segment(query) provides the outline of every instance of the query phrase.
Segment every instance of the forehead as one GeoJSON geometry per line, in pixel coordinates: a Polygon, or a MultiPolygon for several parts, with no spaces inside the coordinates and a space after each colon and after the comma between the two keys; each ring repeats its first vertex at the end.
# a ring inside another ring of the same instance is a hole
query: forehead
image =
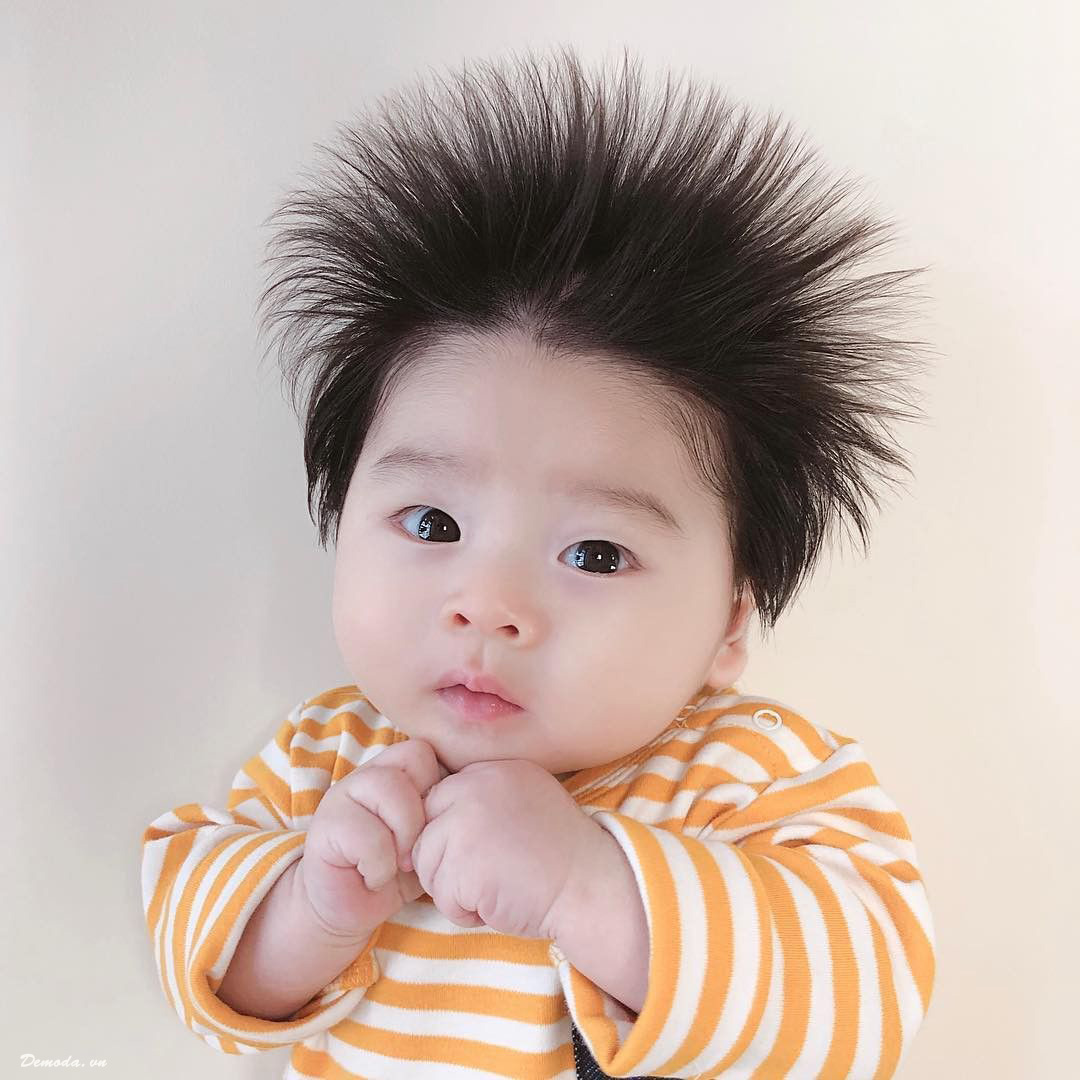
{"type": "Polygon", "coordinates": [[[702,500],[696,476],[658,401],[659,389],[650,390],[640,379],[597,356],[552,357],[525,340],[460,338],[442,342],[414,361],[391,391],[363,449],[358,470],[371,483],[389,483],[398,478],[424,476],[453,477],[474,487],[501,484],[575,498],[637,515],[642,521],[677,535],[691,529],[692,506],[702,500]]]}
{"type": "Polygon", "coordinates": [[[665,416],[662,387],[648,385],[642,377],[597,355],[556,356],[540,350],[526,337],[455,336],[429,348],[413,361],[389,390],[388,397],[369,438],[382,444],[416,434],[419,422],[429,430],[452,431],[478,454],[489,452],[511,453],[524,442],[536,453],[558,450],[577,462],[586,455],[600,464],[618,464],[615,460],[661,458],[669,465],[679,456],[679,448],[665,416]]]}

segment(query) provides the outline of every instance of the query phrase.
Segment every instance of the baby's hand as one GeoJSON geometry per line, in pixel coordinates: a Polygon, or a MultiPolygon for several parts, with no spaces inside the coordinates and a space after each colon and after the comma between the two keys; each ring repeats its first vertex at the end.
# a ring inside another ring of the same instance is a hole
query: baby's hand
{"type": "Polygon", "coordinates": [[[597,868],[601,850],[611,837],[581,809],[558,781],[539,765],[521,758],[471,763],[438,783],[423,800],[428,822],[412,851],[418,879],[441,913],[454,924],[472,928],[483,925],[516,936],[555,939],[560,899],[597,868]]]}
{"type": "Polygon", "coordinates": [[[440,764],[430,743],[416,738],[390,745],[373,759],[332,785],[323,796],[309,825],[304,854],[298,864],[299,885],[317,919],[329,932],[348,937],[366,936],[406,904],[418,898],[424,891],[411,864],[411,850],[426,821],[422,799],[426,792],[450,773],[440,764]]]}

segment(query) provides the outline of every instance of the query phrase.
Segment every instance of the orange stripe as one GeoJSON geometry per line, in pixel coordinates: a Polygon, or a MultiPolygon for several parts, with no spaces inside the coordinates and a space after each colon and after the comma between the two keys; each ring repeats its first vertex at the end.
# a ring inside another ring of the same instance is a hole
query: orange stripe
{"type": "Polygon", "coordinates": [[[773,962],[773,944],[770,928],[769,900],[761,880],[755,872],[752,861],[737,848],[730,848],[739,858],[740,863],[751,885],[754,896],[759,937],[759,961],[757,965],[755,994],[741,1032],[716,1070],[717,1075],[741,1058],[759,1028],[767,1002],[773,962]]]}
{"type": "Polygon", "coordinates": [[[226,1053],[231,1054],[239,1054],[242,1052],[235,1040],[221,1034],[219,1037],[222,1050],[226,1053]]]}
{"type": "Polygon", "coordinates": [[[799,714],[781,705],[772,704],[764,707],[773,709],[781,716],[786,726],[801,740],[808,750],[819,762],[823,762],[835,752],[835,748],[828,743],[816,727],[799,714]]]}
{"type": "Polygon", "coordinates": [[[569,967],[571,991],[576,1013],[580,1020],[579,1027],[590,1045],[595,1048],[593,1055],[599,1065],[614,1058],[617,1052],[618,1032],[614,1021],[604,1013],[604,999],[601,990],[570,963],[569,967]]]}
{"type": "Polygon", "coordinates": [[[882,1007],[882,1021],[879,1064],[872,1080],[889,1080],[894,1074],[898,1066],[902,1048],[901,1021],[892,966],[884,936],[875,918],[870,916],[871,931],[878,972],[878,981],[882,1007]]]}
{"type": "MultiPolygon", "coordinates": [[[[256,850],[271,840],[271,834],[261,832],[252,834],[249,842],[237,845],[233,854],[218,873],[203,902],[198,916],[192,941],[198,941],[202,935],[206,919],[221,893],[231,881],[240,863],[256,850]]],[[[210,854],[217,854],[225,844],[234,844],[240,837],[234,836],[217,845],[210,854]]]]}
{"type": "Polygon", "coordinates": [[[796,769],[786,755],[776,743],[762,732],[740,726],[732,726],[716,731],[716,737],[703,740],[703,746],[711,742],[720,742],[748,756],[772,779],[792,777],[799,774],[800,770],[796,769]]]}
{"type": "Polygon", "coordinates": [[[775,843],[774,838],[785,825],[780,825],[754,834],[739,843],[745,849],[751,846],[758,848],[781,846],[795,848],[809,845],[824,846],[846,850],[866,842],[863,838],[828,827],[817,828],[810,836],[799,838],[788,838],[775,843]]]}
{"type": "Polygon", "coordinates": [[[829,1052],[821,1068],[821,1076],[847,1076],[854,1059],[859,1028],[859,1001],[860,977],[851,938],[851,931],[828,878],[809,854],[778,846],[770,855],[759,855],[759,859],[771,858],[784,865],[810,888],[822,914],[827,932],[832,963],[832,984],[834,1004],[833,1029],[829,1052]]]}
{"type": "MultiPolygon", "coordinates": [[[[591,806],[617,812],[629,795],[651,797],[660,806],[668,806],[677,793],[688,790],[703,791],[721,784],[738,784],[759,793],[771,784],[772,780],[749,783],[722,769],[710,766],[689,766],[686,776],[677,781],[672,781],[649,771],[614,785],[589,788],[584,787],[572,793],[575,798],[591,806]]],[[[709,803],[720,808],[728,804],[709,803]]]]}
{"type": "Polygon", "coordinates": [[[705,797],[700,797],[694,801],[690,807],[685,819],[684,828],[689,833],[695,834],[714,822],[727,818],[729,814],[736,812],[738,806],[733,803],[721,802],[705,797]]]}
{"type": "Polygon", "coordinates": [[[713,1035],[729,996],[734,946],[734,931],[730,908],[730,896],[722,871],[703,844],[683,836],[683,845],[696,870],[708,912],[706,923],[707,941],[705,975],[695,1010],[693,1023],[678,1051],[657,1069],[658,1073],[669,1074],[678,1071],[704,1051],[713,1035]]]}
{"type": "Polygon", "coordinates": [[[388,920],[382,927],[379,939],[379,947],[419,958],[445,959],[448,955],[458,960],[482,959],[547,968],[551,966],[549,951],[550,941],[545,939],[520,937],[492,932],[452,932],[444,933],[422,929],[388,920]]]}
{"type": "Polygon", "coordinates": [[[295,820],[314,815],[328,789],[306,789],[292,792],[292,805],[293,819],[295,820]]]}
{"type": "Polygon", "coordinates": [[[164,858],[153,888],[153,894],[145,916],[149,931],[153,932],[160,918],[166,897],[178,870],[188,856],[196,836],[194,831],[187,830],[174,836],[167,842],[164,858]]]}
{"type": "Polygon", "coordinates": [[[301,712],[310,708],[336,709],[359,700],[365,701],[367,700],[355,684],[346,684],[341,686],[327,690],[304,702],[300,709],[301,712]]]}
{"type": "Polygon", "coordinates": [[[745,808],[724,820],[720,827],[724,829],[739,828],[749,825],[782,821],[800,812],[819,809],[824,803],[866,788],[878,785],[873,773],[866,762],[857,762],[837,769],[826,775],[773,792],[765,792],[745,808]]]}
{"type": "Polygon", "coordinates": [[[900,894],[888,872],[865,858],[850,856],[859,872],[881,899],[896,930],[903,947],[908,964],[919,991],[924,1015],[928,1009],[932,993],[935,973],[935,955],[929,939],[909,906],[900,894]]]}
{"type": "MultiPolygon", "coordinates": [[[[207,1010],[205,1000],[200,1000],[199,987],[191,983],[184,955],[184,944],[195,895],[223,845],[236,842],[233,836],[210,849],[193,869],[184,885],[177,907],[172,944],[173,961],[184,1007],[186,1024],[191,1027],[193,1014],[191,1006],[199,1006],[202,1011],[201,1021],[212,1028],[222,1019],[231,1024],[236,1014],[215,998],[209,997],[217,1006],[207,1010]],[[213,1013],[220,1013],[221,1017],[215,1017],[213,1013]]],[[[268,1033],[280,1027],[275,1022],[246,1018],[252,1032],[268,1033]]],[[[250,851],[267,838],[257,836],[241,846],[244,853],[250,851]]],[[[213,897],[208,895],[207,901],[198,917],[200,927],[205,919],[213,897]]],[[[204,946],[193,959],[192,967],[198,969],[199,957],[206,951],[204,946]]],[[[231,857],[224,873],[238,862],[243,855],[231,857]]],[[[271,862],[282,853],[276,851],[263,860],[263,864],[271,862]]],[[[302,833],[294,838],[293,848],[304,839],[302,833]]],[[[212,889],[215,896],[220,890],[220,877],[212,889]]],[[[249,893],[253,885],[252,874],[247,879],[249,893]]],[[[219,1028],[217,1034],[227,1034],[219,1028]]]]}
{"type": "Polygon", "coordinates": [[[293,818],[292,797],[289,783],[276,774],[260,756],[256,755],[246,763],[243,770],[256,784],[273,805],[275,816],[284,823],[293,818]]]}
{"type": "MultiPolygon", "coordinates": [[[[749,697],[728,708],[709,711],[715,714],[708,719],[710,725],[720,717],[729,715],[748,720],[758,709],[769,709],[776,712],[781,718],[785,726],[797,736],[809,752],[820,762],[826,760],[834,751],[815,726],[810,723],[799,713],[778,702],[749,697]]],[[[734,725],[730,727],[721,727],[717,734],[731,730],[748,730],[734,725]]],[[[828,733],[837,739],[833,732],[828,733]]]]}
{"type": "Polygon", "coordinates": [[[441,1011],[458,1011],[501,1018],[525,1023],[552,1024],[567,1014],[563,993],[547,994],[529,993],[508,988],[455,983],[403,982],[384,975],[370,987],[365,996],[366,1001],[420,1012],[441,1011]]]}
{"type": "Polygon", "coordinates": [[[287,822],[282,817],[277,808],[268,800],[259,788],[234,788],[229,795],[226,808],[238,823],[250,824],[260,828],[264,827],[249,816],[241,814],[236,808],[250,799],[255,799],[282,828],[289,828],[287,822]]]}
{"type": "Polygon", "coordinates": [[[344,708],[323,721],[319,720],[312,716],[302,716],[297,730],[313,740],[322,740],[348,733],[364,748],[376,745],[402,741],[409,737],[388,726],[380,728],[372,727],[364,717],[344,708]]]}
{"type": "MultiPolygon", "coordinates": [[[[411,1060],[437,1063],[473,1069],[485,1073],[493,1073],[515,1080],[525,1077],[554,1076],[561,1069],[572,1065],[572,1050],[568,1044],[547,1053],[525,1052],[479,1040],[447,1035],[417,1035],[382,1029],[345,1018],[334,1029],[334,1036],[354,1047],[385,1056],[398,1062],[411,1060]]],[[[304,1070],[323,1069],[313,1074],[333,1080],[357,1080],[356,1076],[328,1058],[296,1047],[294,1061],[304,1070]]]]}
{"type": "Polygon", "coordinates": [[[904,819],[900,813],[857,807],[827,807],[825,812],[842,816],[865,825],[881,833],[910,841],[911,835],[904,819]]]}
{"type": "Polygon", "coordinates": [[[787,1075],[802,1052],[808,1029],[811,991],[809,963],[803,934],[793,896],[782,875],[770,859],[756,854],[749,855],[769,900],[772,922],[777,931],[783,958],[782,1006],[779,1027],[772,1050],[754,1074],[762,1079],[787,1075]]]}
{"type": "MultiPolygon", "coordinates": [[[[216,996],[217,985],[212,986],[208,972],[219,959],[225,940],[239,917],[240,911],[259,882],[263,880],[273,867],[304,842],[304,834],[298,834],[268,853],[256,863],[241,882],[235,886],[221,913],[203,944],[197,948],[190,967],[194,976],[188,984],[193,1001],[200,1009],[210,1025],[229,1025],[256,1034],[273,1036],[276,1045],[284,1045],[292,1041],[288,1036],[290,1028],[295,1028],[300,1022],[292,1024],[239,1015],[216,996]],[[201,982],[198,975],[206,975],[201,982]]],[[[216,891],[221,880],[231,874],[243,856],[233,856],[213,887],[216,891]]],[[[211,905],[209,896],[200,915],[200,923],[204,920],[211,905]]],[[[252,849],[252,845],[244,845],[244,854],[252,849]]],[[[252,1044],[266,1046],[265,1042],[252,1044]]]]}
{"type": "MultiPolygon", "coordinates": [[[[166,943],[166,919],[178,869],[187,858],[195,839],[196,834],[192,831],[177,835],[169,842],[162,870],[155,885],[155,893],[148,920],[157,938],[158,955],[157,960],[160,978],[166,997],[171,1007],[187,1016],[186,1006],[182,1004],[178,1007],[168,983],[166,943]]],[[[182,988],[182,980],[177,976],[178,985],[182,988]]]]}
{"type": "Polygon", "coordinates": [[[827,729],[829,733],[837,742],[841,746],[850,745],[856,742],[854,738],[847,737],[831,729],[827,729]]]}
{"type": "MultiPolygon", "coordinates": [[[[175,902],[172,938],[168,944],[171,948],[173,969],[178,987],[185,1025],[192,1028],[193,1020],[188,973],[184,952],[187,924],[190,917],[194,897],[203,878],[207,872],[217,848],[215,847],[193,867],[183,882],[178,877],[173,880],[170,892],[170,900],[175,889],[180,888],[179,899],[175,902]]],[[[195,839],[198,833],[192,830],[186,834],[195,839]]]]}
{"type": "Polygon", "coordinates": [[[338,749],[327,749],[316,751],[308,749],[299,744],[291,748],[289,759],[291,767],[298,767],[324,770],[332,776],[335,766],[342,755],[338,749]]]}
{"type": "MultiPolygon", "coordinates": [[[[605,789],[604,801],[610,801],[611,795],[617,793],[617,805],[624,801],[627,796],[645,799],[655,803],[658,809],[669,806],[681,791],[703,791],[722,783],[744,783],[722,770],[700,766],[690,766],[681,778],[672,779],[651,771],[641,773],[630,782],[605,789]]],[[[591,794],[588,799],[589,804],[596,802],[596,797],[591,794]]]]}
{"type": "Polygon", "coordinates": [[[649,917],[651,942],[647,994],[637,1021],[619,1052],[609,1066],[598,1060],[601,1069],[623,1073],[636,1067],[650,1052],[660,1037],[671,1011],[679,978],[679,957],[682,946],[681,912],[674,877],[660,841],[645,823],[620,815],[620,823],[633,848],[634,858],[641,869],[646,888],[644,898],[649,917]]]}

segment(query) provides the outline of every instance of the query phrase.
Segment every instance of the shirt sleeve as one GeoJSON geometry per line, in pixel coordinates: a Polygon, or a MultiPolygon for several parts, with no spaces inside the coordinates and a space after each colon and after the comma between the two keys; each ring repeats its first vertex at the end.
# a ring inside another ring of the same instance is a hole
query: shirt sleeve
{"type": "Polygon", "coordinates": [[[648,991],[637,1017],[563,958],[558,966],[569,1011],[600,1068],[613,1077],[821,1076],[836,1080],[882,1080],[893,1075],[928,1010],[935,970],[933,925],[911,838],[900,812],[880,787],[857,742],[834,735],[829,753],[803,772],[755,785],[730,781],[697,793],[697,805],[717,808],[703,824],[668,827],[646,824],[619,811],[598,811],[593,818],[616,838],[633,869],[649,926],[648,991]]]}
{"type": "Polygon", "coordinates": [[[373,952],[377,931],[350,965],[316,995],[287,1018],[277,1021],[239,1014],[216,995],[249,918],[279,878],[302,855],[308,821],[331,782],[354,766],[336,751],[322,749],[343,739],[319,739],[326,732],[315,722],[302,718],[302,705],[295,706],[269,743],[242,767],[233,780],[225,811],[190,802],[163,814],[150,824],[142,836],[142,900],[160,983],[166,998],[186,1026],[211,1046],[225,1053],[251,1053],[292,1044],[332,1027],[351,1012],[378,975],[373,952]]]}

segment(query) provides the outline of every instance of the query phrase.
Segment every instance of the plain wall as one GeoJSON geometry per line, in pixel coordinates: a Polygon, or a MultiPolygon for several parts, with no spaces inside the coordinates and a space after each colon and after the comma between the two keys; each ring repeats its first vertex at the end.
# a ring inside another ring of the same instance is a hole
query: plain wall
{"type": "Polygon", "coordinates": [[[778,698],[817,722],[858,739],[913,832],[935,919],[939,969],[929,1015],[899,1074],[922,1080],[1057,1077],[1075,1062],[1078,717],[1071,685],[1077,670],[1078,273],[1077,14],[1063,4],[645,3],[550,0],[544,3],[6,3],[0,13],[2,176],[0,291],[0,679],[4,700],[3,1076],[21,1067],[21,1056],[106,1058],[109,1078],[279,1077],[289,1052],[220,1056],[182,1026],[158,986],[140,900],[140,834],[153,817],[187,801],[223,806],[231,777],[300,699],[348,681],[329,623],[333,552],[319,549],[307,509],[299,427],[254,334],[267,215],[341,123],[426,68],[566,41],[597,61],[628,45],[653,71],[669,64],[725,86],[735,99],[783,112],[901,228],[890,266],[927,265],[925,310],[913,332],[938,352],[923,392],[929,423],[900,427],[916,476],[876,517],[870,554],[829,557],[767,646],[758,640],[740,688],[778,698]]]}

